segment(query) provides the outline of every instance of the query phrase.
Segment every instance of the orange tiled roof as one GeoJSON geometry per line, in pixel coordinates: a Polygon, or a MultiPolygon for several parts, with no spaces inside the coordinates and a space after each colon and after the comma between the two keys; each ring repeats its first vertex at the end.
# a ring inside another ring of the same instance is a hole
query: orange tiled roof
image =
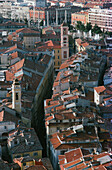
{"type": "Polygon", "coordinates": [[[5,53],[12,51],[16,49],[17,49],[17,45],[15,43],[15,45],[9,48],[5,53]]]}
{"type": "Polygon", "coordinates": [[[94,88],[98,94],[99,94],[105,91],[107,89],[103,86],[99,86],[94,88]]]}
{"type": "Polygon", "coordinates": [[[59,82],[54,82],[53,87],[59,86],[59,82]]]}
{"type": "Polygon", "coordinates": [[[86,42],[81,44],[83,45],[82,46],[86,47],[90,45],[86,42]]]}
{"type": "Polygon", "coordinates": [[[54,119],[54,118],[53,114],[52,116],[49,117],[45,120],[48,121],[54,119]]]}
{"type": "Polygon", "coordinates": [[[80,96],[76,95],[74,96],[70,97],[72,96],[65,98],[64,97],[64,101],[68,101],[78,99],[79,97],[80,96]]]}
{"type": "Polygon", "coordinates": [[[83,156],[82,152],[80,148],[76,149],[75,149],[69,152],[69,151],[65,153],[65,155],[67,162],[72,162],[70,161],[76,160],[82,157],[83,157],[83,156]]]}

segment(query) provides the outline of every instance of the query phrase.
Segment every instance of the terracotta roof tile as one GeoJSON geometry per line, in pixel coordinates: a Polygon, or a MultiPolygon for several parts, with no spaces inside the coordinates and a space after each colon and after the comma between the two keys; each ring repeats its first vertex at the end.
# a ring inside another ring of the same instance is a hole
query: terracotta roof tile
{"type": "Polygon", "coordinates": [[[107,89],[103,86],[99,86],[94,88],[98,94],[99,94],[105,91],[107,89]]]}
{"type": "Polygon", "coordinates": [[[86,43],[82,43],[82,46],[86,47],[89,46],[89,43],[85,42],[86,43]]]}
{"type": "Polygon", "coordinates": [[[53,87],[59,86],[59,82],[54,82],[53,87]]]}
{"type": "Polygon", "coordinates": [[[83,156],[82,152],[80,148],[76,149],[75,149],[71,151],[65,152],[65,155],[67,162],[71,162],[71,161],[79,159],[83,157],[83,156]]]}
{"type": "Polygon", "coordinates": [[[77,160],[74,160],[65,164],[65,165],[62,166],[65,168],[69,168],[69,170],[71,166],[71,169],[73,165],[75,169],[75,166],[77,169],[76,164],[78,164],[82,163],[82,160],[80,159],[77,160]]]}
{"type": "Polygon", "coordinates": [[[50,120],[54,119],[54,116],[51,116],[47,118],[46,121],[50,121],[50,120]]]}
{"type": "Polygon", "coordinates": [[[58,156],[59,160],[66,158],[65,157],[65,155],[60,155],[58,156]]]}

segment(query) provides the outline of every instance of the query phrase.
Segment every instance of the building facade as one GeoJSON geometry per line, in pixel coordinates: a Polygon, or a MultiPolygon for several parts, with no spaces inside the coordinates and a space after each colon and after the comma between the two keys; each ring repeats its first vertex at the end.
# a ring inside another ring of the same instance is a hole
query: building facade
{"type": "Polygon", "coordinates": [[[12,85],[12,108],[19,112],[21,112],[21,87],[18,80],[16,79],[15,79],[12,85]]]}
{"type": "Polygon", "coordinates": [[[62,56],[61,54],[62,58],[62,62],[63,62],[67,59],[69,58],[69,50],[68,37],[68,27],[66,23],[63,23],[61,26],[61,52],[62,56]]]}
{"type": "Polygon", "coordinates": [[[81,21],[84,25],[86,25],[88,21],[88,13],[86,12],[80,12],[76,13],[72,13],[71,16],[71,23],[72,25],[76,25],[77,23],[77,21],[81,21]]]}
{"type": "Polygon", "coordinates": [[[69,7],[64,8],[66,7],[62,8],[56,7],[48,7],[50,8],[46,8],[45,11],[45,23],[47,26],[52,25],[59,25],[63,23],[63,22],[67,22],[69,25],[71,22],[71,8],[69,7]]]}
{"type": "Polygon", "coordinates": [[[112,10],[106,9],[91,9],[89,12],[89,23],[90,21],[93,27],[95,24],[99,26],[101,28],[102,32],[103,30],[106,31],[112,32],[112,10]]]}

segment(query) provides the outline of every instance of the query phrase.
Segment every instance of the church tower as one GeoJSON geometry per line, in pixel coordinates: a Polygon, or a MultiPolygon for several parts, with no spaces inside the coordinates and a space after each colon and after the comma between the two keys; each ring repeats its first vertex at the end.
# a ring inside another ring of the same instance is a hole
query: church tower
{"type": "Polygon", "coordinates": [[[19,82],[16,78],[13,82],[12,87],[12,108],[19,112],[21,112],[21,87],[19,82]]]}
{"type": "Polygon", "coordinates": [[[62,58],[62,63],[69,58],[69,46],[68,33],[68,25],[66,23],[62,23],[64,24],[61,24],[61,52],[62,56],[61,54],[62,58]]]}

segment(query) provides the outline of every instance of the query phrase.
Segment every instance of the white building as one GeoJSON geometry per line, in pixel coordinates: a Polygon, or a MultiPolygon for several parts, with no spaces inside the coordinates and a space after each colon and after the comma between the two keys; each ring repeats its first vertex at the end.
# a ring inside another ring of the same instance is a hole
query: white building
{"type": "Polygon", "coordinates": [[[106,9],[101,9],[97,8],[99,9],[92,8],[91,10],[90,8],[89,15],[89,21],[92,25],[93,27],[96,23],[102,30],[103,32],[103,30],[112,32],[112,10],[106,9]]]}
{"type": "Polygon", "coordinates": [[[106,88],[103,86],[97,86],[99,87],[95,87],[94,90],[94,102],[98,105],[102,103],[103,102],[103,98],[107,96],[106,92],[106,88]]]}

